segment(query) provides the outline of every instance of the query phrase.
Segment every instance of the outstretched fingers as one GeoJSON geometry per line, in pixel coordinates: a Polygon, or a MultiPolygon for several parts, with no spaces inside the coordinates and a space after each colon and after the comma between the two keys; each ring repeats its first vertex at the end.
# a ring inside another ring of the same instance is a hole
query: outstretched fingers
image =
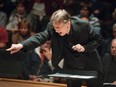
{"type": "Polygon", "coordinates": [[[23,46],[22,44],[11,44],[13,45],[9,48],[5,50],[8,51],[10,51],[11,55],[12,54],[17,52],[24,47],[23,46]]]}

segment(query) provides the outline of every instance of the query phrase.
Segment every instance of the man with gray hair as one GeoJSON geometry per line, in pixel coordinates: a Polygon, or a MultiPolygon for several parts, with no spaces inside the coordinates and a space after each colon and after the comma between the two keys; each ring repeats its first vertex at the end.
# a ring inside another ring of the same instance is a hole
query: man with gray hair
{"type": "MultiPolygon", "coordinates": [[[[11,48],[10,48],[6,50],[11,52],[11,54],[16,52],[22,49],[27,50],[33,49],[44,43],[48,40],[51,40],[52,54],[52,63],[55,69],[57,70],[61,69],[58,65],[62,58],[64,59],[64,65],[63,69],[70,70],[93,70],[98,72],[98,77],[97,79],[86,82],[88,87],[102,87],[102,82],[103,80],[102,75],[102,71],[101,62],[98,54],[96,50],[96,49],[100,44],[102,40],[102,36],[99,34],[95,33],[95,31],[94,30],[90,28],[90,26],[86,21],[82,21],[82,20],[76,17],[71,17],[69,13],[65,10],[63,9],[62,9],[55,11],[52,15],[50,21],[47,26],[46,30],[35,35],[26,40],[21,43],[12,45],[11,48]]],[[[70,80],[67,82],[67,86],[70,87],[80,87],[81,85],[81,81],[79,80],[70,80]]]]}
{"type": "Polygon", "coordinates": [[[112,37],[105,39],[103,41],[101,45],[101,49],[100,56],[103,57],[105,53],[111,52],[110,51],[110,50],[112,39],[116,38],[116,23],[114,23],[112,27],[112,37]]]}
{"type": "Polygon", "coordinates": [[[110,48],[110,52],[106,53],[105,54],[102,60],[103,64],[104,75],[104,86],[109,87],[116,87],[116,38],[115,38],[113,39],[112,39],[110,48]],[[105,84],[106,83],[111,83],[109,84],[105,84]],[[112,86],[107,86],[110,85],[112,86]]]}

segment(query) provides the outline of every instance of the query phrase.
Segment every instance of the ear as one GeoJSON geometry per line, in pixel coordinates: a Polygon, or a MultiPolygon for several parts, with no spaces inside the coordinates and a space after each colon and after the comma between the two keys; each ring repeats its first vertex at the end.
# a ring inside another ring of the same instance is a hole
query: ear
{"type": "Polygon", "coordinates": [[[68,26],[70,26],[70,20],[66,23],[68,23],[68,26]]]}

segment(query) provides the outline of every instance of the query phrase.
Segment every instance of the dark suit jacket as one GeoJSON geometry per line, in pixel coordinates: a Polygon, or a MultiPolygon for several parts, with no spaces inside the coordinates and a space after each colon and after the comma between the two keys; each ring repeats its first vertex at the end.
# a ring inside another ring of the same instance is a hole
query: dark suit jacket
{"type": "Polygon", "coordinates": [[[52,71],[49,66],[48,63],[48,61],[45,57],[43,63],[42,62],[39,55],[36,54],[35,51],[32,51],[29,55],[25,60],[24,62],[23,73],[23,79],[29,79],[29,75],[44,75],[42,76],[49,74],[53,73],[52,72],[52,71]]]}
{"type": "MultiPolygon", "coordinates": [[[[88,66],[94,70],[102,71],[100,70],[102,70],[101,65],[100,59],[98,55],[98,54],[95,49],[99,46],[102,40],[102,37],[99,33],[99,35],[94,32],[94,29],[90,28],[89,23],[86,22],[76,17],[72,17],[71,20],[71,31],[72,29],[74,33],[74,37],[76,38],[72,38],[75,42],[73,43],[78,44],[80,44],[84,46],[86,51],[83,53],[87,54],[88,58],[89,65],[88,66]]],[[[63,57],[62,55],[63,53],[63,49],[62,36],[61,36],[57,33],[55,31],[51,22],[49,24],[48,22],[47,29],[43,32],[39,33],[33,36],[26,40],[27,41],[22,42],[23,45],[26,50],[34,49],[34,48],[39,46],[40,45],[41,45],[46,42],[46,41],[51,39],[52,45],[52,54],[53,52],[52,59],[52,63],[54,67],[58,69],[58,64],[63,57]]]]}
{"type": "Polygon", "coordinates": [[[113,82],[116,80],[116,75],[115,74],[116,72],[114,71],[113,71],[116,67],[116,62],[113,58],[111,54],[107,53],[106,53],[103,58],[102,61],[103,65],[104,77],[104,82],[112,83],[113,82]],[[112,63],[114,62],[115,66],[112,67],[112,63]],[[112,69],[113,69],[113,70],[112,71],[112,69]],[[112,75],[112,73],[113,73],[113,74],[112,75]]]}

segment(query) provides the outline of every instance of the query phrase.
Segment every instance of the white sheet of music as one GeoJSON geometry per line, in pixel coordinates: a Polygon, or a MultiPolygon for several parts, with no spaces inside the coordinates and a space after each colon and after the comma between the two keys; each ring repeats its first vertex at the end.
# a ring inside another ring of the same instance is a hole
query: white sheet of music
{"type": "Polygon", "coordinates": [[[103,83],[103,85],[109,85],[116,86],[116,84],[110,83],[103,83]]]}
{"type": "Polygon", "coordinates": [[[89,79],[96,78],[96,76],[88,76],[82,75],[78,75],[66,74],[57,73],[53,74],[47,75],[53,77],[59,77],[70,78],[74,78],[77,79],[75,78],[80,79],[89,79]]]}

